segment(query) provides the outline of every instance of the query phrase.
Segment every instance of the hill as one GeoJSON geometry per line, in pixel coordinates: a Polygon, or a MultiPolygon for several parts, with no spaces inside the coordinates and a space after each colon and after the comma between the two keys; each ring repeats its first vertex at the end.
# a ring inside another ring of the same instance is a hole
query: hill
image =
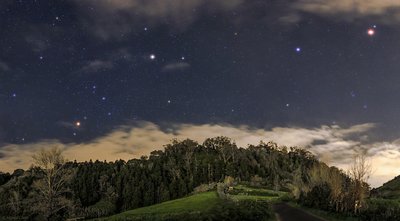
{"type": "Polygon", "coordinates": [[[126,218],[142,220],[146,217],[148,218],[161,219],[164,217],[190,213],[206,213],[222,201],[214,190],[213,192],[208,192],[196,194],[191,196],[169,201],[154,205],[127,211],[110,217],[98,220],[122,220],[126,218]]]}
{"type": "Polygon", "coordinates": [[[132,210],[127,211],[107,218],[95,219],[96,220],[147,220],[200,220],[204,219],[211,220],[231,220],[237,218],[241,220],[253,220],[252,216],[257,220],[273,220],[274,216],[271,209],[270,202],[275,202],[288,194],[284,192],[274,191],[262,188],[254,188],[243,185],[239,185],[228,189],[226,194],[215,191],[215,190],[207,192],[199,193],[186,197],[132,210]]]}
{"type": "Polygon", "coordinates": [[[393,179],[385,183],[380,187],[372,190],[371,193],[371,195],[375,197],[379,197],[387,199],[400,199],[400,176],[398,176],[393,179]]]}
{"type": "MultiPolygon", "coordinates": [[[[21,170],[10,174],[0,174],[3,179],[0,189],[0,216],[13,218],[24,217],[58,220],[77,217],[92,218],[105,217],[138,209],[185,197],[194,192],[197,187],[206,184],[225,182],[226,178],[230,177],[232,182],[244,183],[253,186],[261,186],[270,189],[290,192],[293,197],[310,206],[327,210],[351,212],[358,197],[352,192],[355,181],[338,169],[327,165],[319,161],[307,150],[295,147],[279,146],[272,142],[250,145],[245,148],[239,147],[230,139],[226,137],[207,138],[202,144],[189,139],[181,141],[175,140],[164,146],[164,149],[151,152],[149,156],[145,156],[127,161],[120,160],[113,162],[90,161],[86,162],[68,162],[57,165],[50,170],[43,167],[33,167],[26,171],[21,170]],[[39,186],[36,184],[43,184],[50,175],[63,184],[62,188],[44,185],[39,186]],[[56,194],[46,194],[49,187],[52,191],[57,190],[56,194]],[[55,169],[59,172],[55,176],[51,171],[55,169]],[[58,197],[49,201],[54,195],[58,197]]],[[[211,214],[257,213],[263,214],[265,206],[259,206],[258,201],[265,202],[265,198],[277,198],[276,194],[258,189],[246,189],[230,193],[239,203],[234,205],[230,203],[216,206],[211,214]],[[247,208],[257,210],[252,211],[247,208]]],[[[48,152],[44,151],[43,156],[51,155],[56,159],[60,158],[61,151],[52,149],[48,152]]],[[[191,211],[184,211],[180,214],[190,215],[191,211]]],[[[46,157],[43,162],[48,162],[46,157]]],[[[364,191],[357,188],[358,192],[364,191]]]]}

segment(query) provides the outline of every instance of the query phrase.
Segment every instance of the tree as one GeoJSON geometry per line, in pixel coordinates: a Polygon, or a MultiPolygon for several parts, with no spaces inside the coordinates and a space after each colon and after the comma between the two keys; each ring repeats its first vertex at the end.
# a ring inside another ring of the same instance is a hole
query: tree
{"type": "Polygon", "coordinates": [[[349,174],[353,181],[353,187],[352,191],[353,195],[354,211],[355,214],[359,212],[360,208],[362,208],[365,204],[365,199],[367,198],[369,191],[369,186],[367,182],[369,178],[372,173],[372,169],[370,161],[367,158],[366,152],[360,152],[355,155],[353,163],[350,168],[349,174]]]}
{"type": "Polygon", "coordinates": [[[69,206],[69,200],[66,199],[65,195],[67,192],[67,183],[71,178],[72,174],[70,170],[65,167],[66,159],[63,157],[62,152],[59,148],[52,148],[48,150],[42,149],[37,153],[33,156],[34,165],[40,168],[39,175],[40,173],[40,179],[34,182],[34,186],[38,191],[39,195],[38,202],[39,209],[47,219],[49,219],[56,214],[61,210],[69,206]]]}

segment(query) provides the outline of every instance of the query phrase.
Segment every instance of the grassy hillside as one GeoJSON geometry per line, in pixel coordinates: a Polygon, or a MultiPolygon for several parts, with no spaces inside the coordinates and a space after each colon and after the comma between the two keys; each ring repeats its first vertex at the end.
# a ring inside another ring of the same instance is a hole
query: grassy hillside
{"type": "Polygon", "coordinates": [[[372,195],[375,197],[380,197],[388,199],[400,199],[400,176],[398,176],[393,179],[385,183],[380,187],[376,189],[372,190],[372,195]]]}
{"type": "Polygon", "coordinates": [[[273,202],[271,201],[276,201],[282,198],[283,197],[287,196],[288,193],[284,192],[269,190],[269,189],[250,187],[242,185],[238,185],[238,186],[233,187],[233,189],[228,192],[233,200],[263,200],[273,202]]]}
{"type": "Polygon", "coordinates": [[[160,216],[167,215],[171,215],[179,213],[196,213],[205,212],[216,206],[221,201],[218,197],[217,193],[213,191],[214,192],[207,192],[194,195],[174,200],[169,201],[162,203],[146,207],[139,208],[121,213],[104,219],[102,220],[123,220],[126,218],[135,218],[160,216]]]}
{"type": "Polygon", "coordinates": [[[220,198],[216,191],[205,192],[174,200],[146,207],[144,207],[128,211],[107,218],[95,219],[96,220],[180,220],[192,220],[195,218],[199,218],[200,216],[219,220],[221,218],[214,218],[221,215],[220,213],[231,216],[232,212],[237,217],[243,216],[243,211],[246,211],[247,215],[246,216],[259,216],[260,220],[271,220],[269,202],[276,201],[281,197],[287,195],[287,193],[258,188],[253,188],[241,185],[229,190],[229,196],[231,200],[226,201],[220,198]]]}

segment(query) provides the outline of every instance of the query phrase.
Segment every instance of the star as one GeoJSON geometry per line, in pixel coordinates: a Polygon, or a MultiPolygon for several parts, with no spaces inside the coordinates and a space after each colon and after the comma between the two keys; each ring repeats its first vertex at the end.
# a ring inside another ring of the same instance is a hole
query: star
{"type": "Polygon", "coordinates": [[[82,126],[81,125],[81,123],[82,122],[79,121],[75,122],[75,126],[78,127],[82,126]]]}
{"type": "Polygon", "coordinates": [[[301,52],[301,48],[299,47],[298,46],[295,50],[297,51],[295,52],[299,52],[297,53],[301,52]]]}
{"type": "Polygon", "coordinates": [[[13,97],[15,98],[17,95],[16,93],[13,93],[12,96],[13,97]]]}
{"type": "Polygon", "coordinates": [[[41,56],[39,58],[40,60],[44,60],[42,59],[45,57],[41,56]]]}
{"type": "Polygon", "coordinates": [[[106,100],[106,97],[104,97],[100,98],[104,101],[106,100]]]}
{"type": "Polygon", "coordinates": [[[374,28],[370,28],[367,30],[367,34],[370,36],[374,36],[375,34],[375,29],[374,28]]]}
{"type": "Polygon", "coordinates": [[[170,104],[171,102],[171,100],[168,100],[167,103],[170,104]]]}
{"type": "Polygon", "coordinates": [[[185,57],[183,56],[182,55],[181,60],[185,60],[185,57]]]}
{"type": "Polygon", "coordinates": [[[148,28],[146,27],[144,27],[144,31],[148,31],[148,28]]]}
{"type": "Polygon", "coordinates": [[[157,57],[153,54],[151,54],[150,57],[151,60],[155,60],[156,58],[157,57]]]}
{"type": "Polygon", "coordinates": [[[288,103],[284,106],[289,107],[290,107],[290,104],[288,103]]]}
{"type": "Polygon", "coordinates": [[[110,116],[113,114],[110,112],[108,112],[107,115],[110,116]]]}

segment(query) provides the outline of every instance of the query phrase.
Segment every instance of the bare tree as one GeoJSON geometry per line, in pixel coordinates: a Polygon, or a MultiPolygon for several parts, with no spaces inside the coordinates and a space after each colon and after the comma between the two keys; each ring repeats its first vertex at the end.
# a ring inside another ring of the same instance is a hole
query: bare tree
{"type": "Polygon", "coordinates": [[[47,150],[42,149],[37,153],[33,157],[34,165],[40,168],[41,179],[37,180],[34,184],[39,193],[39,210],[48,218],[69,205],[69,201],[64,196],[67,191],[66,183],[70,180],[72,176],[72,172],[65,167],[66,159],[63,157],[62,152],[59,148],[52,148],[47,150]]]}
{"type": "Polygon", "coordinates": [[[344,195],[343,188],[343,182],[344,182],[342,173],[341,172],[341,171],[335,168],[331,168],[330,173],[329,171],[328,182],[327,180],[329,187],[330,185],[331,193],[331,199],[333,204],[334,204],[336,212],[339,212],[340,204],[342,203],[344,195]]]}
{"type": "Polygon", "coordinates": [[[353,163],[350,167],[349,174],[352,179],[353,183],[353,190],[354,212],[356,215],[359,211],[365,204],[365,200],[369,193],[369,186],[367,182],[372,173],[372,169],[370,161],[368,160],[366,152],[360,152],[355,155],[353,163]]]}

